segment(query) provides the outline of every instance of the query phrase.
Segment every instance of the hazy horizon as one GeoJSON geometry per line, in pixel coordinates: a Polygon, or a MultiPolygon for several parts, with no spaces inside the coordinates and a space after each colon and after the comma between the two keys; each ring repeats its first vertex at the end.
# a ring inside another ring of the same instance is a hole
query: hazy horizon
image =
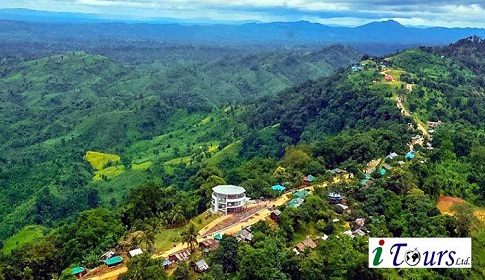
{"type": "Polygon", "coordinates": [[[94,15],[100,19],[124,21],[155,21],[163,19],[184,23],[230,23],[253,22],[287,22],[306,21],[333,26],[343,26],[354,27],[377,21],[395,20],[405,26],[424,27],[466,27],[485,28],[485,7],[474,0],[451,0],[443,5],[442,1],[432,0],[425,3],[413,0],[405,0],[397,4],[388,0],[345,0],[341,1],[289,0],[240,0],[228,2],[221,0],[202,0],[198,1],[176,0],[157,1],[149,0],[76,0],[69,1],[63,0],[41,1],[21,0],[13,2],[4,0],[0,0],[0,9],[26,9],[38,11],[78,13],[94,15]]]}

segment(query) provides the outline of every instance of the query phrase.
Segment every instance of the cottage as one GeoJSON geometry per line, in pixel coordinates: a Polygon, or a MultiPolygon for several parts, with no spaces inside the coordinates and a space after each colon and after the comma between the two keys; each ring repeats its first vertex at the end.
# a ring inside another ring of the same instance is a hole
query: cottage
{"type": "Polygon", "coordinates": [[[390,75],[386,74],[385,76],[385,80],[388,81],[393,81],[393,77],[390,75]]]}
{"type": "Polygon", "coordinates": [[[237,241],[248,241],[248,242],[252,241],[253,235],[248,228],[245,228],[239,232],[236,236],[237,241]]]}
{"type": "Polygon", "coordinates": [[[354,237],[351,230],[346,230],[348,231],[344,231],[343,234],[348,236],[352,238],[354,237]]]}
{"type": "Polygon", "coordinates": [[[271,211],[270,218],[273,220],[277,222],[279,218],[280,214],[281,216],[281,211],[277,209],[278,210],[276,210],[272,212],[271,211]]]}
{"type": "Polygon", "coordinates": [[[347,210],[349,207],[347,205],[341,204],[337,204],[335,205],[341,208],[342,208],[343,211],[347,210]]]}
{"type": "Polygon", "coordinates": [[[143,253],[142,249],[138,248],[130,251],[129,252],[130,257],[133,257],[143,254],[143,253]]]}
{"type": "Polygon", "coordinates": [[[343,234],[348,236],[352,238],[352,239],[357,236],[364,236],[366,233],[360,229],[358,229],[354,231],[348,230],[344,232],[343,233],[343,234]]]}
{"type": "Polygon", "coordinates": [[[219,233],[215,235],[214,234],[214,239],[220,241],[222,238],[224,234],[225,233],[219,233]]]}
{"type": "Polygon", "coordinates": [[[321,239],[325,241],[330,237],[328,235],[324,234],[321,238],[321,239]]]}
{"type": "Polygon", "coordinates": [[[171,262],[169,260],[165,259],[166,260],[163,260],[162,264],[164,268],[165,269],[169,269],[171,265],[171,262]]]}
{"type": "Polygon", "coordinates": [[[315,178],[314,176],[310,174],[310,175],[304,177],[303,180],[309,183],[313,182],[315,178]]]}
{"type": "Polygon", "coordinates": [[[104,262],[108,267],[112,267],[117,265],[123,262],[123,258],[120,256],[116,256],[112,257],[104,261],[104,262]]]}
{"type": "Polygon", "coordinates": [[[433,122],[429,121],[427,123],[428,127],[433,128],[435,128],[442,124],[442,123],[439,119],[437,122],[433,122]]]}
{"type": "Polygon", "coordinates": [[[363,178],[360,182],[361,185],[365,187],[368,187],[374,182],[370,179],[365,178],[364,180],[363,178]]]}
{"type": "Polygon", "coordinates": [[[202,250],[203,256],[207,256],[206,257],[210,255],[208,254],[212,251],[210,249],[206,248],[202,250]]]}
{"type": "Polygon", "coordinates": [[[351,68],[353,72],[357,72],[362,70],[362,67],[360,66],[352,66],[351,68]]]}
{"type": "Polygon", "coordinates": [[[358,218],[355,220],[355,224],[358,229],[363,228],[365,225],[365,219],[363,218],[358,218]]]}
{"type": "Polygon", "coordinates": [[[279,184],[277,185],[275,185],[271,187],[272,190],[282,192],[280,191],[284,191],[286,188],[283,186],[279,184]]]}
{"type": "Polygon", "coordinates": [[[288,204],[289,207],[293,207],[296,208],[302,205],[304,201],[304,199],[300,198],[294,198],[290,200],[288,204]]]}
{"type": "Polygon", "coordinates": [[[366,173],[364,179],[360,180],[360,184],[365,187],[367,187],[371,185],[372,183],[372,176],[368,173],[366,173]]]}
{"type": "Polygon", "coordinates": [[[189,251],[186,248],[175,253],[169,255],[168,260],[171,262],[175,262],[184,261],[188,260],[191,255],[189,251]]]}
{"type": "Polygon", "coordinates": [[[71,275],[75,276],[76,278],[80,279],[85,275],[87,274],[87,270],[83,267],[76,267],[72,269],[71,275]]]}
{"type": "Polygon", "coordinates": [[[111,250],[110,250],[106,252],[99,257],[104,260],[105,260],[109,259],[115,255],[115,252],[111,250]]]}
{"type": "Polygon", "coordinates": [[[207,239],[199,243],[199,247],[203,249],[209,249],[211,251],[216,250],[219,246],[219,241],[216,240],[212,238],[208,239],[207,239]]]}
{"type": "Polygon", "coordinates": [[[341,174],[347,173],[347,171],[339,168],[337,168],[329,170],[326,172],[330,172],[332,174],[343,175],[341,174]]]}
{"type": "Polygon", "coordinates": [[[414,151],[410,151],[412,152],[408,152],[405,156],[406,159],[414,159],[415,157],[414,151]]]}
{"type": "Polygon", "coordinates": [[[413,88],[413,85],[408,83],[406,85],[406,89],[408,92],[412,92],[413,88]]]}
{"type": "Polygon", "coordinates": [[[393,152],[386,156],[386,160],[387,159],[391,160],[398,156],[398,154],[394,152],[393,152]]]}
{"type": "Polygon", "coordinates": [[[293,197],[294,195],[295,197],[303,199],[310,194],[308,190],[299,190],[301,191],[297,191],[293,193],[293,197]]]}
{"type": "Polygon", "coordinates": [[[297,254],[297,255],[304,252],[305,250],[305,248],[315,249],[317,246],[315,242],[311,239],[309,238],[299,243],[295,246],[293,251],[297,254]]]}
{"type": "Polygon", "coordinates": [[[195,263],[195,269],[198,273],[202,273],[208,271],[209,269],[209,267],[205,260],[200,260],[195,263]]]}
{"type": "Polygon", "coordinates": [[[342,202],[343,198],[343,197],[340,193],[336,192],[330,192],[328,196],[328,198],[331,204],[332,203],[337,204],[342,202]]]}

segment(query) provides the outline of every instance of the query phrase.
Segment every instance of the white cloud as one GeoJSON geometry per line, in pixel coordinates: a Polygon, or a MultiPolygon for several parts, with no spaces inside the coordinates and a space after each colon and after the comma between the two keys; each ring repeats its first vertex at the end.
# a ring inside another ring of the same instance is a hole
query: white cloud
{"type": "Polygon", "coordinates": [[[109,0],[21,0],[14,1],[8,0],[0,0],[0,7],[7,8],[18,7],[44,10],[97,13],[106,15],[145,19],[147,18],[164,17],[188,19],[193,18],[206,18],[214,20],[235,20],[284,21],[307,20],[329,24],[354,26],[382,19],[395,19],[406,25],[435,25],[451,27],[455,26],[464,27],[468,26],[485,28],[485,6],[481,0],[403,0],[398,2],[394,0],[235,0],[109,0]]]}

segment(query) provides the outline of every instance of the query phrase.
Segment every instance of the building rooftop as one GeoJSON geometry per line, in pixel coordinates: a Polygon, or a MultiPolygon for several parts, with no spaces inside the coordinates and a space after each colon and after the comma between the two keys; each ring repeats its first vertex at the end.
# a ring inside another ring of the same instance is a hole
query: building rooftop
{"type": "Polygon", "coordinates": [[[124,259],[120,256],[116,256],[114,257],[113,257],[104,261],[105,264],[109,266],[121,263],[123,260],[124,259]]]}
{"type": "Polygon", "coordinates": [[[200,270],[201,272],[205,271],[209,269],[209,267],[205,260],[200,260],[195,263],[199,272],[200,270]]]}
{"type": "Polygon", "coordinates": [[[309,195],[310,194],[309,191],[305,190],[299,190],[301,191],[297,191],[293,193],[293,196],[300,198],[303,198],[309,195]]]}
{"type": "Polygon", "coordinates": [[[135,256],[143,254],[143,253],[142,249],[138,248],[130,251],[129,250],[129,254],[131,257],[135,257],[135,256]]]}
{"type": "Polygon", "coordinates": [[[85,269],[84,267],[76,267],[72,269],[72,273],[70,274],[74,275],[82,273],[86,270],[85,269]]]}
{"type": "Polygon", "coordinates": [[[212,190],[216,193],[226,195],[237,195],[245,193],[245,189],[242,187],[231,185],[219,185],[217,186],[212,188],[212,190]]]}

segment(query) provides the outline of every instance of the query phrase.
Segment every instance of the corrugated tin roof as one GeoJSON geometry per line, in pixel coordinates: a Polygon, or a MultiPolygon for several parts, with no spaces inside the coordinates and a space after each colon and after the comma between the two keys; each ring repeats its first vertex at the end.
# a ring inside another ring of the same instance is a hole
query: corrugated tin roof
{"type": "Polygon", "coordinates": [[[81,273],[85,271],[85,268],[83,267],[76,267],[72,269],[72,273],[70,274],[75,275],[81,273]]]}
{"type": "Polygon", "coordinates": [[[124,259],[120,256],[117,256],[113,257],[104,261],[105,264],[109,266],[117,264],[122,262],[123,260],[124,259]]]}
{"type": "Polygon", "coordinates": [[[143,251],[139,248],[129,251],[130,256],[132,257],[143,254],[143,251]]]}
{"type": "Polygon", "coordinates": [[[200,260],[195,263],[199,271],[205,271],[209,269],[209,267],[205,260],[200,260]]]}

